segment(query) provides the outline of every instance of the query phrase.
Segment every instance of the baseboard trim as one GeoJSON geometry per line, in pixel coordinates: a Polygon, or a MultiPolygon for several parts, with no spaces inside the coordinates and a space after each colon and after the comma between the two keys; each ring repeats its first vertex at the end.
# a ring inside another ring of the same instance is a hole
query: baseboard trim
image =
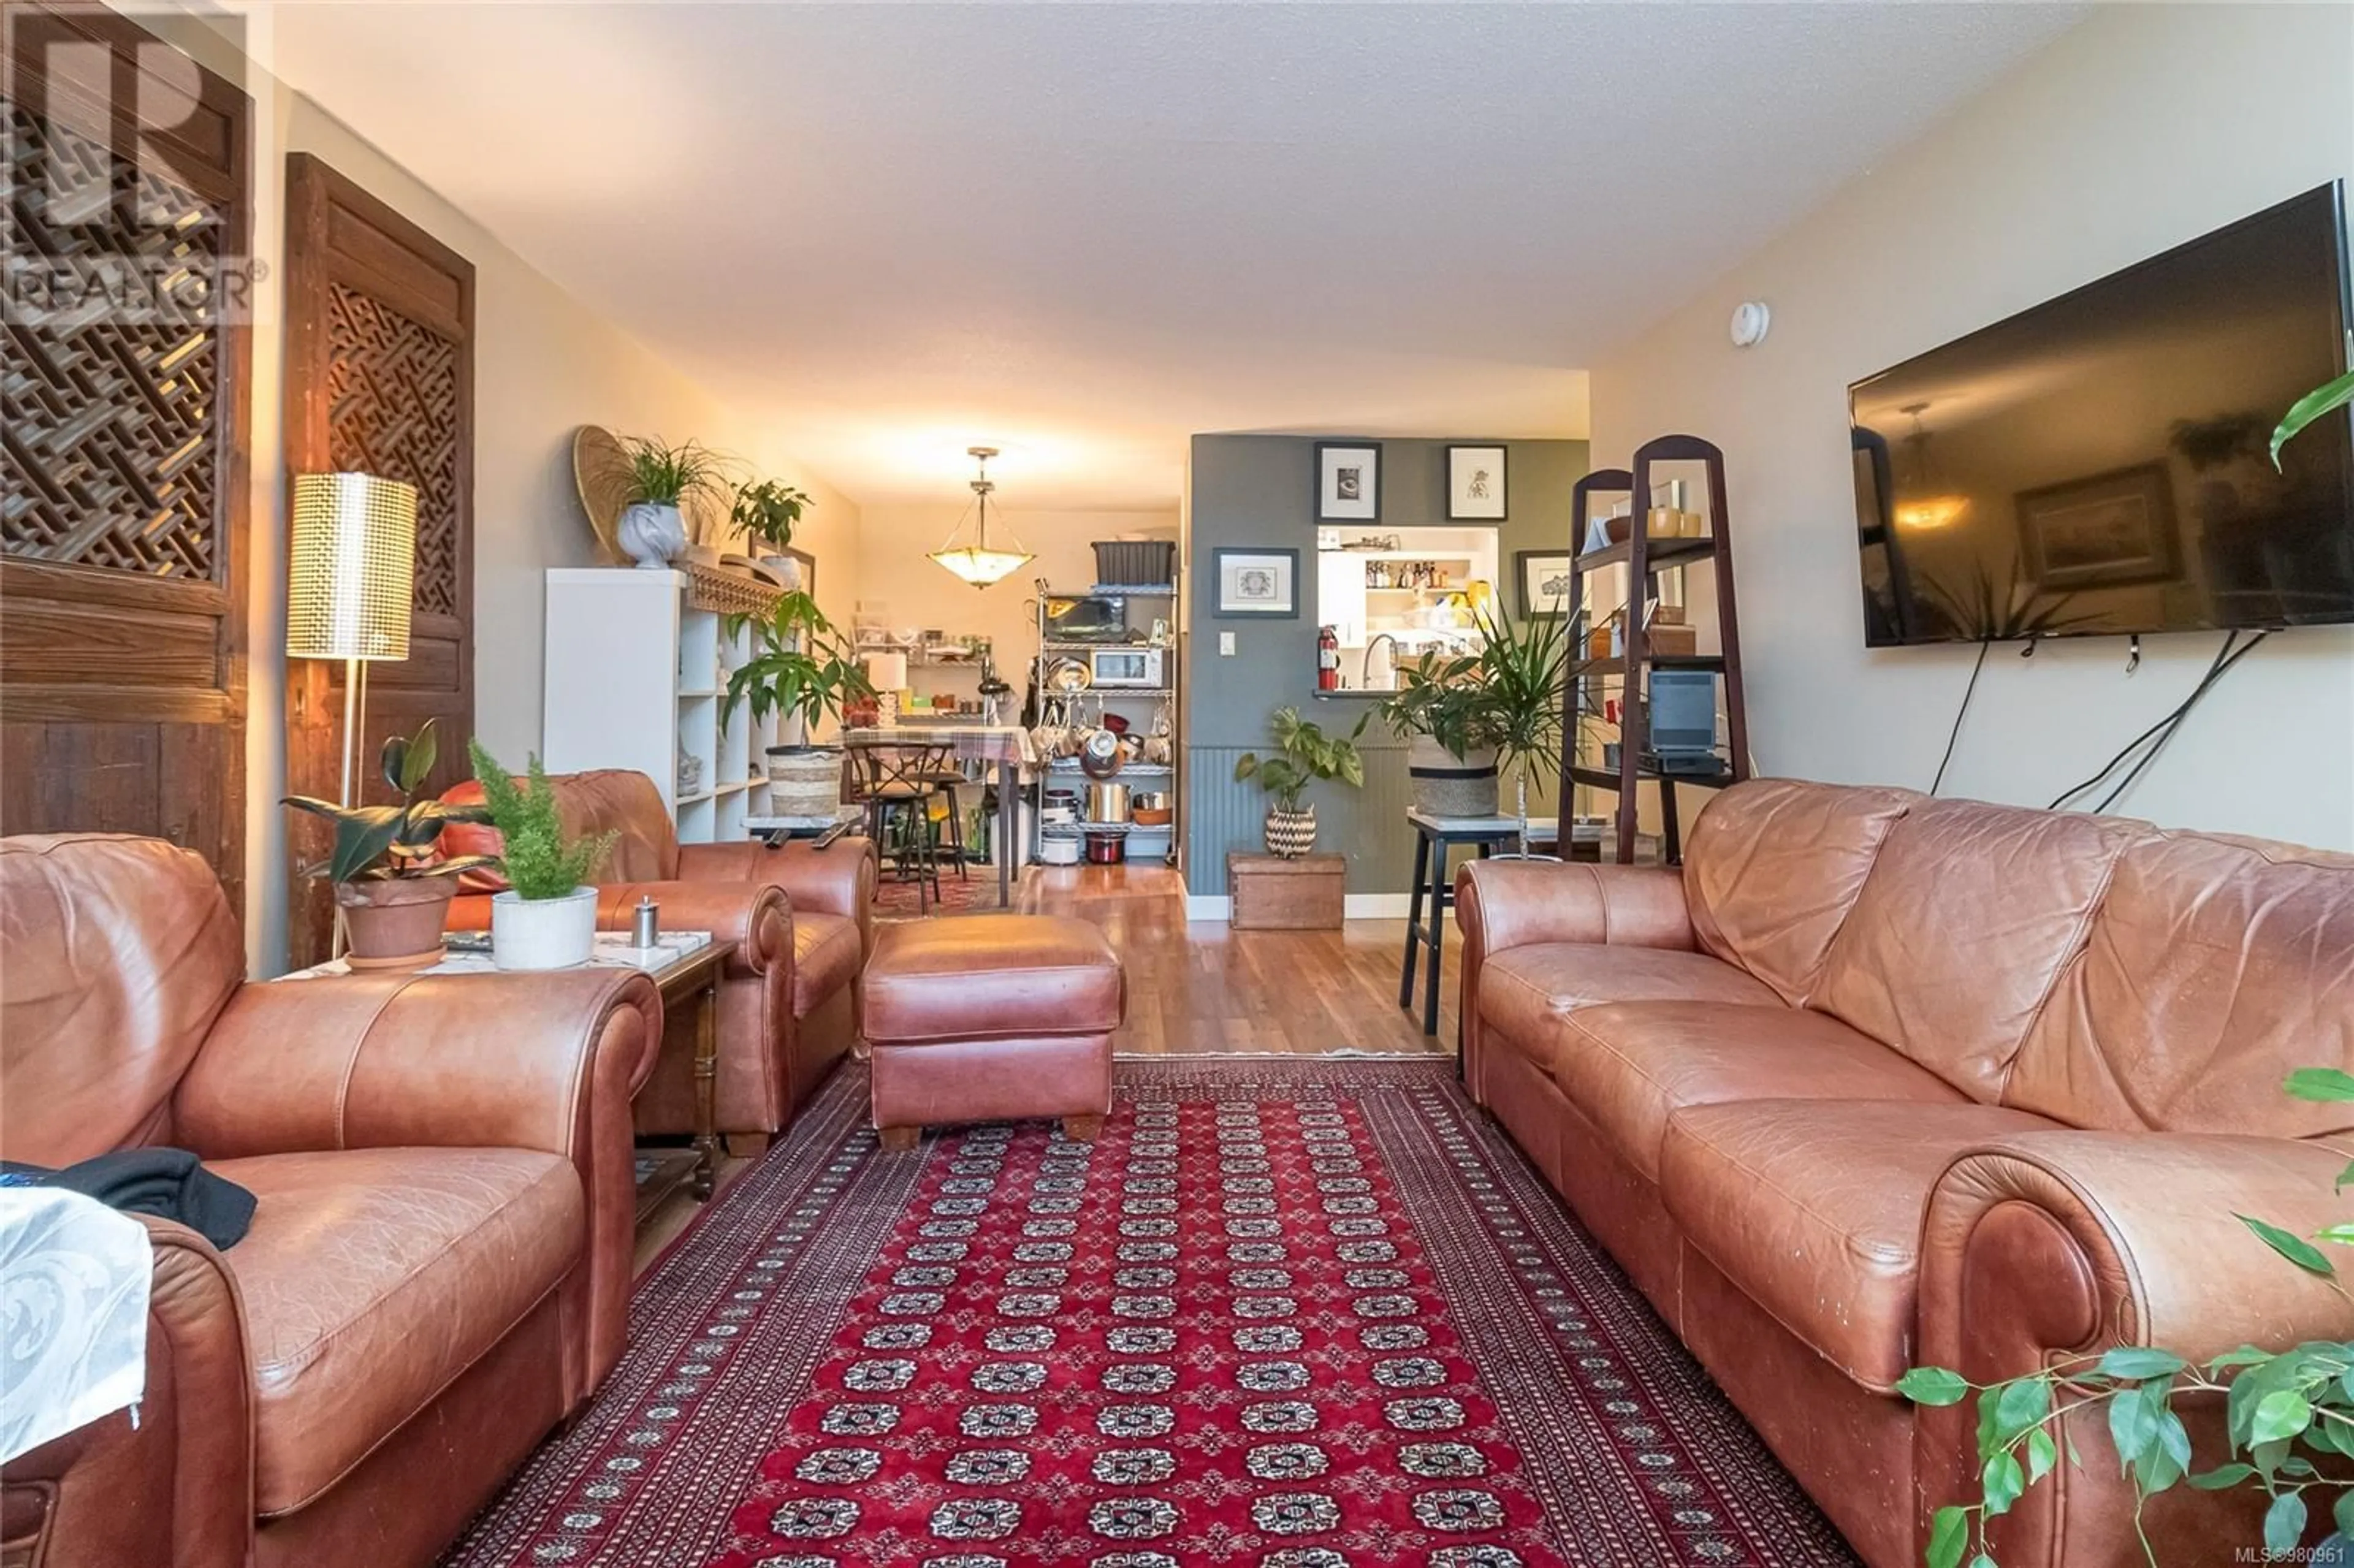
{"type": "MultiPolygon", "coordinates": [[[[1344,895],[1344,919],[1404,919],[1410,913],[1411,895],[1405,893],[1384,894],[1349,894],[1344,895]]],[[[1185,916],[1188,922],[1230,922],[1232,916],[1232,898],[1225,895],[1187,895],[1185,916]]]]}

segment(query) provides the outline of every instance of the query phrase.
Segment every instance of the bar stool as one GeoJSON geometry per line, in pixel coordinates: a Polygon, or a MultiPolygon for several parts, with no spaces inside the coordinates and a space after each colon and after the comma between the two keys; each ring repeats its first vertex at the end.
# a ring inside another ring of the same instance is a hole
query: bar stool
{"type": "Polygon", "coordinates": [[[947,766],[929,774],[927,779],[936,794],[944,800],[949,842],[953,852],[953,863],[960,881],[969,880],[967,842],[957,790],[970,781],[950,755],[947,766]]]}
{"type": "Polygon", "coordinates": [[[920,913],[939,895],[937,858],[938,841],[930,818],[930,804],[937,790],[930,779],[948,767],[953,748],[948,746],[860,745],[850,751],[854,773],[853,800],[866,815],[870,835],[896,879],[917,881],[920,913]],[[895,843],[891,830],[896,818],[899,836],[895,843]]]}

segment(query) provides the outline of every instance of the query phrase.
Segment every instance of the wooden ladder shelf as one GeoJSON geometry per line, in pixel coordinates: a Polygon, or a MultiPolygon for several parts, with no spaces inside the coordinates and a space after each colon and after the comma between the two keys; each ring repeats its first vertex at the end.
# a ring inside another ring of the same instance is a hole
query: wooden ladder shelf
{"type": "Polygon", "coordinates": [[[1680,782],[1714,789],[1750,778],[1723,453],[1712,442],[1689,435],[1668,435],[1638,449],[1630,468],[1589,472],[1574,486],[1571,521],[1573,561],[1567,602],[1574,616],[1584,604],[1586,575],[1601,567],[1627,565],[1630,589],[1619,655],[1604,662],[1588,662],[1581,646],[1572,650],[1573,677],[1564,683],[1562,773],[1564,782],[1616,791],[1617,861],[1633,863],[1638,835],[1638,784],[1649,780],[1659,788],[1665,861],[1679,864],[1682,849],[1677,788],[1680,782]],[[1722,675],[1730,753],[1714,773],[1665,772],[1648,763],[1650,673],[1662,670],[1703,670],[1722,675]],[[1718,653],[1661,654],[1651,652],[1648,620],[1659,573],[1703,564],[1712,566],[1719,648],[1718,653]],[[1654,464],[1695,461],[1705,466],[1708,536],[1648,537],[1646,520],[1654,464]],[[1614,770],[1583,764],[1577,755],[1580,716],[1600,713],[1586,706],[1587,683],[1614,675],[1621,680],[1620,765],[1614,770]],[[1592,495],[1621,493],[1633,498],[1628,539],[1602,548],[1582,551],[1592,495]]]}

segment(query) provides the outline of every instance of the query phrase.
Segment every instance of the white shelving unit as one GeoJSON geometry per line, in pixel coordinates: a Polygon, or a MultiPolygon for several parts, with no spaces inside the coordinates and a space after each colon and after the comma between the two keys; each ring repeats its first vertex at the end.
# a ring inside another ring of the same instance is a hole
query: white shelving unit
{"type": "Polygon", "coordinates": [[[776,719],[755,722],[747,705],[722,717],[727,676],[751,655],[751,628],[726,636],[720,613],[689,608],[684,573],[623,568],[554,568],[546,573],[546,703],[541,752],[552,773],[609,768],[639,770],[654,780],[684,842],[743,839],[746,816],[767,814],[766,748],[775,743],[776,719]],[[692,791],[679,789],[682,759],[700,758],[700,777],[692,791]]]}

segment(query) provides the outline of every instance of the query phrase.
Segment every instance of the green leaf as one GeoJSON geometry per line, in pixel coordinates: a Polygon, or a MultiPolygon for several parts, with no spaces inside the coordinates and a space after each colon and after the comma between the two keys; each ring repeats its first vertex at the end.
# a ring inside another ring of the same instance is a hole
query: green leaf
{"type": "Polygon", "coordinates": [[[1996,1407],[1996,1437],[1999,1444],[2008,1445],[2020,1434],[2036,1425],[2051,1412],[2051,1392],[2048,1381],[2040,1373],[2010,1381],[2000,1386],[1996,1407]]]}
{"type": "Polygon", "coordinates": [[[1947,1406],[1957,1403],[1967,1395],[1970,1385],[1956,1373],[1941,1367],[1915,1367],[1906,1372],[1895,1385],[1898,1393],[1916,1404],[1936,1407],[1947,1406]]]}
{"type": "Polygon", "coordinates": [[[1985,1510],[1989,1517],[1999,1516],[2008,1511],[2024,1490],[2025,1478],[2020,1460],[2007,1450],[1988,1458],[1982,1471],[1982,1478],[1985,1510]]]}
{"type": "Polygon", "coordinates": [[[2327,1277],[2334,1276],[2335,1270],[2329,1260],[2308,1242],[2282,1228],[2244,1214],[2234,1214],[2253,1232],[2281,1255],[2309,1272],[2327,1277]]]}
{"type": "Polygon", "coordinates": [[[1925,1557],[1926,1568],[1958,1568],[1968,1540],[1968,1512],[1963,1507],[1948,1505],[1937,1509],[1934,1514],[1925,1557]]]}
{"type": "Polygon", "coordinates": [[[2157,1423],[2153,1413],[2137,1391],[2125,1391],[2110,1397],[2108,1417],[2110,1435],[2124,1469],[2135,1467],[2155,1446],[2157,1423]]]}
{"type": "Polygon", "coordinates": [[[2354,1245],[2354,1222],[2328,1226],[2314,1234],[2316,1240],[2341,1245],[2354,1245]]]}
{"type": "Polygon", "coordinates": [[[2055,1467],[2057,1457],[2056,1446],[2049,1431],[2039,1425],[2027,1435],[2025,1448],[2027,1483],[2031,1485],[2041,1479],[2055,1467]]]}
{"type": "Polygon", "coordinates": [[[2191,1459],[2191,1445],[2180,1418],[2171,1408],[2163,1408],[2156,1414],[2156,1451],[2140,1469],[2139,1478],[2142,1491],[2147,1496],[2168,1489],[2185,1475],[2191,1459]]]}
{"type": "Polygon", "coordinates": [[[2284,1088],[2293,1097],[2312,1102],[2337,1102],[2354,1101],[2354,1075],[2338,1069],[2309,1066],[2293,1070],[2285,1080],[2284,1088]]]}
{"type": "Polygon", "coordinates": [[[2276,1353],[2258,1349],[2252,1345],[2244,1345],[2210,1360],[2207,1365],[2211,1372],[2233,1368],[2253,1366],[2271,1361],[2276,1353]]]}
{"type": "Polygon", "coordinates": [[[2307,1509],[2300,1491],[2287,1490],[2276,1495],[2265,1514],[2264,1523],[2264,1539],[2266,1549],[2278,1556],[2285,1556],[2296,1547],[2304,1533],[2307,1517],[2307,1509]]]}
{"type": "Polygon", "coordinates": [[[2288,440],[2322,416],[2354,400],[2354,372],[2349,372],[2322,386],[2292,405],[2271,437],[2270,454],[2276,470],[2280,467],[2280,451],[2288,440]]]}
{"type": "Polygon", "coordinates": [[[2168,1351],[2147,1347],[2120,1346],[2109,1350],[2099,1360],[2095,1371],[2115,1378],[2137,1380],[2173,1374],[2185,1370],[2187,1364],[2183,1359],[2168,1351]]]}
{"type": "Polygon", "coordinates": [[[2290,1438],[2304,1431],[2313,1419],[2311,1407],[2304,1393],[2293,1389],[2280,1389],[2267,1394],[2256,1404],[2252,1422],[2252,1442],[2262,1443],[2290,1438]]]}
{"type": "Polygon", "coordinates": [[[2189,1477],[2190,1484],[2195,1489],[2204,1490],[2221,1490],[2242,1485],[2258,1474],[2253,1466],[2235,1462],[2189,1477]]]}
{"type": "Polygon", "coordinates": [[[428,719],[408,747],[400,766],[398,781],[396,786],[405,797],[416,795],[425,785],[438,763],[438,740],[435,720],[428,719]]]}
{"type": "Polygon", "coordinates": [[[2339,1490],[2333,1502],[2333,1522],[2338,1535],[2354,1539],[2354,1488],[2339,1490]]]}

